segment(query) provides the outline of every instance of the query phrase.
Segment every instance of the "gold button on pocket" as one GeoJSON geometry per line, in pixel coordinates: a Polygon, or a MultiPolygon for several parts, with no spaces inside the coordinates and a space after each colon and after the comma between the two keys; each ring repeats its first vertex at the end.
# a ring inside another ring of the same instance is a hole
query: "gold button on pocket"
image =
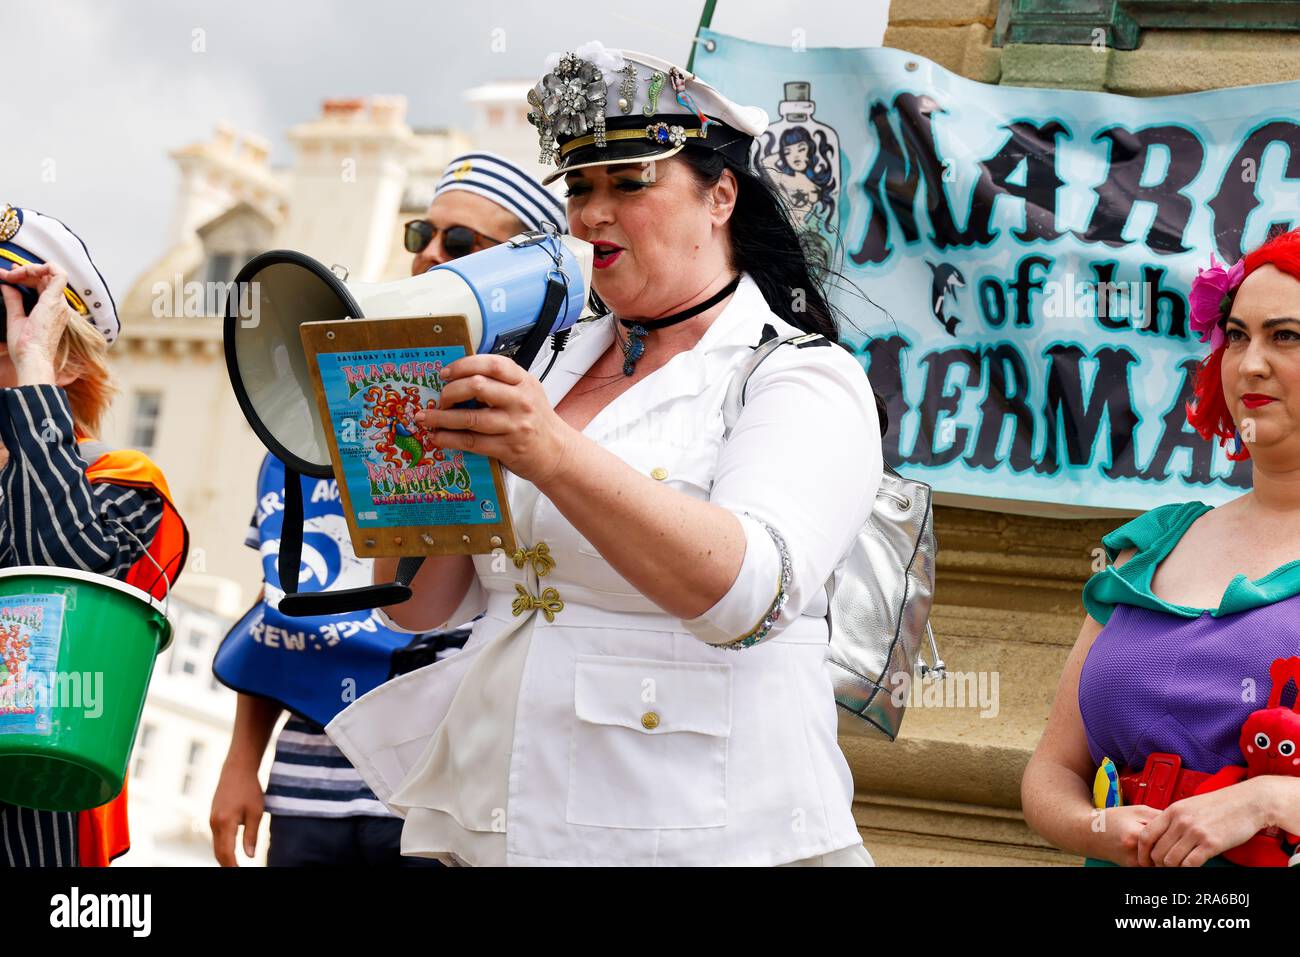
{"type": "Polygon", "coordinates": [[[618,828],[690,828],[723,826],[728,823],[728,753],[732,719],[732,665],[709,662],[673,661],[598,655],[577,655],[574,666],[574,707],[565,821],[570,824],[618,828]],[[654,689],[655,698],[646,700],[647,681],[654,689]]]}
{"type": "Polygon", "coordinates": [[[654,479],[658,481],[663,481],[668,477],[668,473],[666,469],[662,467],[656,467],[652,470],[651,474],[654,479]]]}

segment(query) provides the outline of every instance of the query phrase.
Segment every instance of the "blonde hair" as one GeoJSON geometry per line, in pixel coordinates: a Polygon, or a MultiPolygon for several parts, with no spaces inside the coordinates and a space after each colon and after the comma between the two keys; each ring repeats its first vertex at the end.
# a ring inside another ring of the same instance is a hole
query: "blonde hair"
{"type": "Polygon", "coordinates": [[[97,437],[100,425],[117,391],[108,364],[108,343],[103,334],[86,316],[74,312],[61,338],[54,360],[56,376],[65,372],[74,375],[76,379],[64,387],[69,398],[75,426],[89,436],[97,437]]]}

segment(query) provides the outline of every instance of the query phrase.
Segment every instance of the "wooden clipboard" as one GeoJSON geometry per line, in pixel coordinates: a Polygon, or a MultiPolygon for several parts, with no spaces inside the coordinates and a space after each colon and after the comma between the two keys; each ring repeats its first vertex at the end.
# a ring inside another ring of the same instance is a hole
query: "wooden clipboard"
{"type": "Polygon", "coordinates": [[[355,554],[364,558],[490,553],[499,548],[512,555],[517,546],[499,461],[459,450],[429,448],[426,434],[413,425],[410,415],[442,391],[437,368],[474,352],[464,315],[306,322],[299,328],[355,554]]]}

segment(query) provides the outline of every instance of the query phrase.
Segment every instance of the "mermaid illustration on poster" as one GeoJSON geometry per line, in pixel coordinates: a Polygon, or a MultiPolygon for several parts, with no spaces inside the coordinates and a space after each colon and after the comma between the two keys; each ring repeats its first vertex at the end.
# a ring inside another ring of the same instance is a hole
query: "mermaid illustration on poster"
{"type": "Polygon", "coordinates": [[[373,501],[380,504],[409,501],[411,495],[431,495],[445,499],[450,497],[473,498],[471,477],[464,464],[463,454],[457,451],[449,459],[443,450],[432,443],[429,431],[415,425],[414,415],[423,408],[432,408],[436,404],[432,399],[422,407],[419,387],[407,385],[398,390],[390,385],[374,385],[365,390],[363,399],[365,410],[359,424],[380,463],[367,458],[366,463],[373,501]]]}
{"type": "Polygon", "coordinates": [[[812,262],[825,266],[830,265],[839,230],[841,171],[841,155],[838,135],[834,129],[813,118],[815,104],[811,98],[811,84],[807,82],[789,82],[784,85],[785,98],[779,104],[779,119],[771,124],[761,138],[762,163],[784,195],[806,252],[812,262]]]}
{"type": "Polygon", "coordinates": [[[28,626],[20,621],[0,620],[0,710],[9,713],[20,710],[28,710],[22,700],[24,696],[20,693],[32,685],[27,675],[31,642],[28,626]]]}
{"type": "Polygon", "coordinates": [[[33,594],[11,597],[0,605],[0,733],[48,734],[51,729],[51,676],[56,674],[63,618],[64,595],[33,594]]]}
{"type": "Polygon", "coordinates": [[[465,353],[459,346],[415,349],[394,349],[320,355],[320,370],[344,471],[339,480],[345,482],[358,524],[376,526],[490,523],[500,518],[490,464],[484,456],[443,449],[431,442],[431,433],[414,423],[417,411],[434,407],[443,387],[440,369],[465,353]]]}

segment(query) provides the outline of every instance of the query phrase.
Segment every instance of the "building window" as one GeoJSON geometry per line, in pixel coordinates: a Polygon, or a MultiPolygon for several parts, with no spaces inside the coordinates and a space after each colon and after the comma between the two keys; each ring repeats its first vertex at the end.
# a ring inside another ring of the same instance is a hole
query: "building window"
{"type": "MultiPolygon", "coordinates": [[[[206,278],[208,283],[225,285],[233,282],[236,276],[246,263],[259,254],[260,250],[252,249],[239,252],[212,252],[207,259],[206,278]]],[[[218,298],[224,304],[224,295],[218,298]]]]}
{"type": "Polygon", "coordinates": [[[143,776],[146,765],[147,750],[156,733],[153,725],[147,723],[142,726],[136,746],[136,755],[132,775],[138,779],[143,776]]]}
{"type": "Polygon", "coordinates": [[[177,621],[167,669],[167,674],[181,674],[209,680],[213,644],[218,643],[224,631],[222,623],[199,614],[188,614],[177,621]]]}
{"type": "Polygon", "coordinates": [[[207,281],[213,283],[226,283],[233,280],[236,270],[234,253],[214,253],[208,258],[207,281]]]}
{"type": "Polygon", "coordinates": [[[181,787],[181,793],[186,795],[190,794],[195,783],[204,750],[203,742],[192,740],[190,744],[185,771],[181,787]]]}
{"type": "Polygon", "coordinates": [[[154,391],[142,391],[136,393],[131,429],[131,446],[147,453],[153,450],[156,440],[161,408],[162,393],[154,391]]]}
{"type": "Polygon", "coordinates": [[[198,668],[197,663],[204,657],[203,652],[205,645],[205,635],[200,628],[191,626],[188,632],[186,643],[189,652],[186,656],[181,668],[182,672],[189,675],[197,674],[198,668]]]}

